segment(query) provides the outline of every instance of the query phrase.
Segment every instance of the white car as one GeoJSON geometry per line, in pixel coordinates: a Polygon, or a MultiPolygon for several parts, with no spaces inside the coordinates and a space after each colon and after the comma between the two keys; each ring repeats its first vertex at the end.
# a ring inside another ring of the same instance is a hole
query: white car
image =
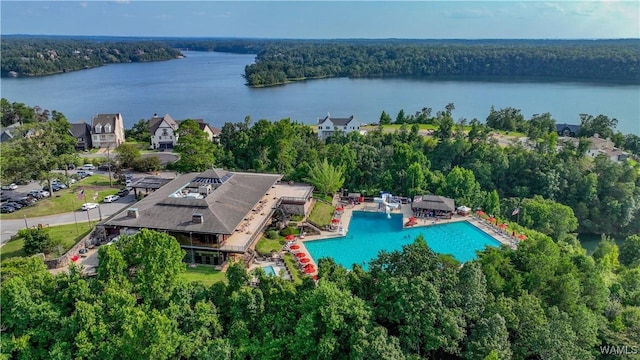
{"type": "Polygon", "coordinates": [[[114,202],[118,200],[120,197],[117,195],[107,195],[103,200],[103,202],[108,203],[114,202]]]}
{"type": "Polygon", "coordinates": [[[82,166],[78,168],[81,170],[94,170],[97,168],[92,164],[85,164],[82,166]]]}
{"type": "Polygon", "coordinates": [[[100,205],[96,203],[84,203],[81,208],[83,211],[87,211],[91,209],[97,208],[100,205]]]}
{"type": "Polygon", "coordinates": [[[14,190],[18,188],[18,186],[14,183],[12,183],[8,185],[4,185],[0,188],[3,190],[14,190]]]}

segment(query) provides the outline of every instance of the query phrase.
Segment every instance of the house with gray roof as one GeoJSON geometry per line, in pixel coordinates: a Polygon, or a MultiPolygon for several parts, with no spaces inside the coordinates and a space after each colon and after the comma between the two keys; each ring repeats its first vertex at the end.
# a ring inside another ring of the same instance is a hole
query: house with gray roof
{"type": "Polygon", "coordinates": [[[151,140],[151,147],[158,150],[171,149],[177,144],[178,134],[177,135],[178,123],[169,114],[165,114],[162,118],[155,114],[149,121],[151,140]]]}
{"type": "Polygon", "coordinates": [[[92,144],[94,148],[110,148],[114,149],[125,142],[123,117],[119,112],[118,114],[98,114],[92,118],[91,128],[92,144]]]}
{"type": "MultiPolygon", "coordinates": [[[[186,121],[187,120],[174,120],[169,114],[165,114],[163,117],[159,117],[156,113],[149,121],[151,140],[151,147],[158,150],[171,149],[177,145],[179,137],[177,130],[181,122],[186,121]]],[[[217,141],[221,130],[212,127],[201,119],[190,119],[196,122],[201,130],[204,131],[210,141],[217,141]]]]}
{"type": "Polygon", "coordinates": [[[75,147],[77,151],[86,151],[92,149],[92,144],[91,125],[85,122],[75,123],[71,124],[71,134],[75,137],[76,141],[76,145],[75,147]]]}
{"type": "Polygon", "coordinates": [[[580,128],[580,125],[570,124],[565,124],[556,124],[556,131],[559,136],[576,137],[579,132],[580,128]]]}
{"type": "Polygon", "coordinates": [[[114,235],[144,228],[165,232],[175,237],[183,249],[187,250],[192,262],[216,265],[220,265],[236,254],[244,254],[259,237],[259,232],[271,217],[279,204],[276,196],[269,195],[282,177],[278,174],[268,174],[231,172],[220,169],[214,169],[199,173],[187,173],[176,178],[152,192],[143,199],[126,208],[99,224],[104,230],[105,234],[114,235]],[[249,230],[247,223],[255,217],[262,219],[249,230]]]}
{"type": "Polygon", "coordinates": [[[334,118],[327,114],[327,116],[323,118],[318,118],[318,137],[323,140],[341,130],[344,133],[356,132],[360,132],[361,123],[353,114],[349,117],[345,118],[334,118]]]}

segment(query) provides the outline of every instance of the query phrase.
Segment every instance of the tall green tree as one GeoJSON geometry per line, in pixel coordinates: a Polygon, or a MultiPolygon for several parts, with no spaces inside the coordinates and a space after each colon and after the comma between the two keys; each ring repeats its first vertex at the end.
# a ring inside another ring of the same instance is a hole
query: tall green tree
{"type": "Polygon", "coordinates": [[[214,152],[216,145],[208,139],[206,133],[200,129],[198,123],[189,119],[180,123],[177,132],[178,142],[174,150],[180,155],[180,159],[175,164],[176,171],[185,172],[198,172],[213,168],[215,164],[214,152]]]}
{"type": "Polygon", "coordinates": [[[331,165],[326,158],[321,162],[317,163],[311,168],[306,181],[314,185],[316,189],[325,194],[333,194],[344,185],[344,177],[342,168],[331,165]]]}

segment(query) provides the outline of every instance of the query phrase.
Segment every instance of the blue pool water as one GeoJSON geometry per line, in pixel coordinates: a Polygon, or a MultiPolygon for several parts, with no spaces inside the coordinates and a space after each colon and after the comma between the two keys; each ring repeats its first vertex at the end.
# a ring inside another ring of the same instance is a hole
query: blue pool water
{"type": "Polygon", "coordinates": [[[277,275],[273,267],[274,266],[266,266],[262,267],[263,270],[267,276],[277,276],[277,275]]]}
{"type": "Polygon", "coordinates": [[[488,246],[500,247],[499,242],[476,227],[465,221],[422,227],[402,229],[402,215],[396,214],[389,219],[385,213],[353,212],[347,236],[324,240],[306,241],[305,246],[311,255],[316,261],[323,257],[331,257],[338,263],[349,269],[355,264],[361,264],[366,270],[369,261],[377,257],[379,252],[383,250],[390,252],[396,250],[401,250],[402,246],[413,242],[418,235],[422,234],[428,245],[433,251],[443,254],[450,254],[460,262],[470,261],[476,258],[476,251],[481,250],[488,246]]]}

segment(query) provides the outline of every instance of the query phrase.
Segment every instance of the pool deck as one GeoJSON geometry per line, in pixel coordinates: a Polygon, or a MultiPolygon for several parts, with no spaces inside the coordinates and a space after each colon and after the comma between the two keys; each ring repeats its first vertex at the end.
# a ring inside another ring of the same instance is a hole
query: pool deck
{"type": "MultiPolygon", "coordinates": [[[[501,230],[488,222],[474,215],[465,216],[457,215],[453,215],[451,219],[441,219],[435,220],[431,218],[426,219],[418,219],[418,223],[411,228],[424,227],[462,221],[466,221],[473,225],[502,244],[510,247],[516,250],[518,241],[511,236],[506,232],[501,230]]],[[[304,244],[307,241],[311,241],[341,237],[347,235],[351,218],[354,211],[377,212],[381,212],[378,208],[378,204],[372,203],[363,203],[356,205],[344,205],[344,210],[340,218],[340,222],[338,226],[344,229],[344,235],[337,232],[322,231],[320,235],[307,236],[303,239],[299,238],[294,243],[300,245],[300,251],[310,255],[310,254],[304,244]]],[[[406,224],[413,213],[410,204],[403,204],[400,209],[393,209],[390,214],[403,214],[402,224],[406,224]]],[[[312,262],[317,270],[317,265],[314,259],[310,256],[312,262]]],[[[312,274],[316,276],[317,272],[312,274]]]]}

